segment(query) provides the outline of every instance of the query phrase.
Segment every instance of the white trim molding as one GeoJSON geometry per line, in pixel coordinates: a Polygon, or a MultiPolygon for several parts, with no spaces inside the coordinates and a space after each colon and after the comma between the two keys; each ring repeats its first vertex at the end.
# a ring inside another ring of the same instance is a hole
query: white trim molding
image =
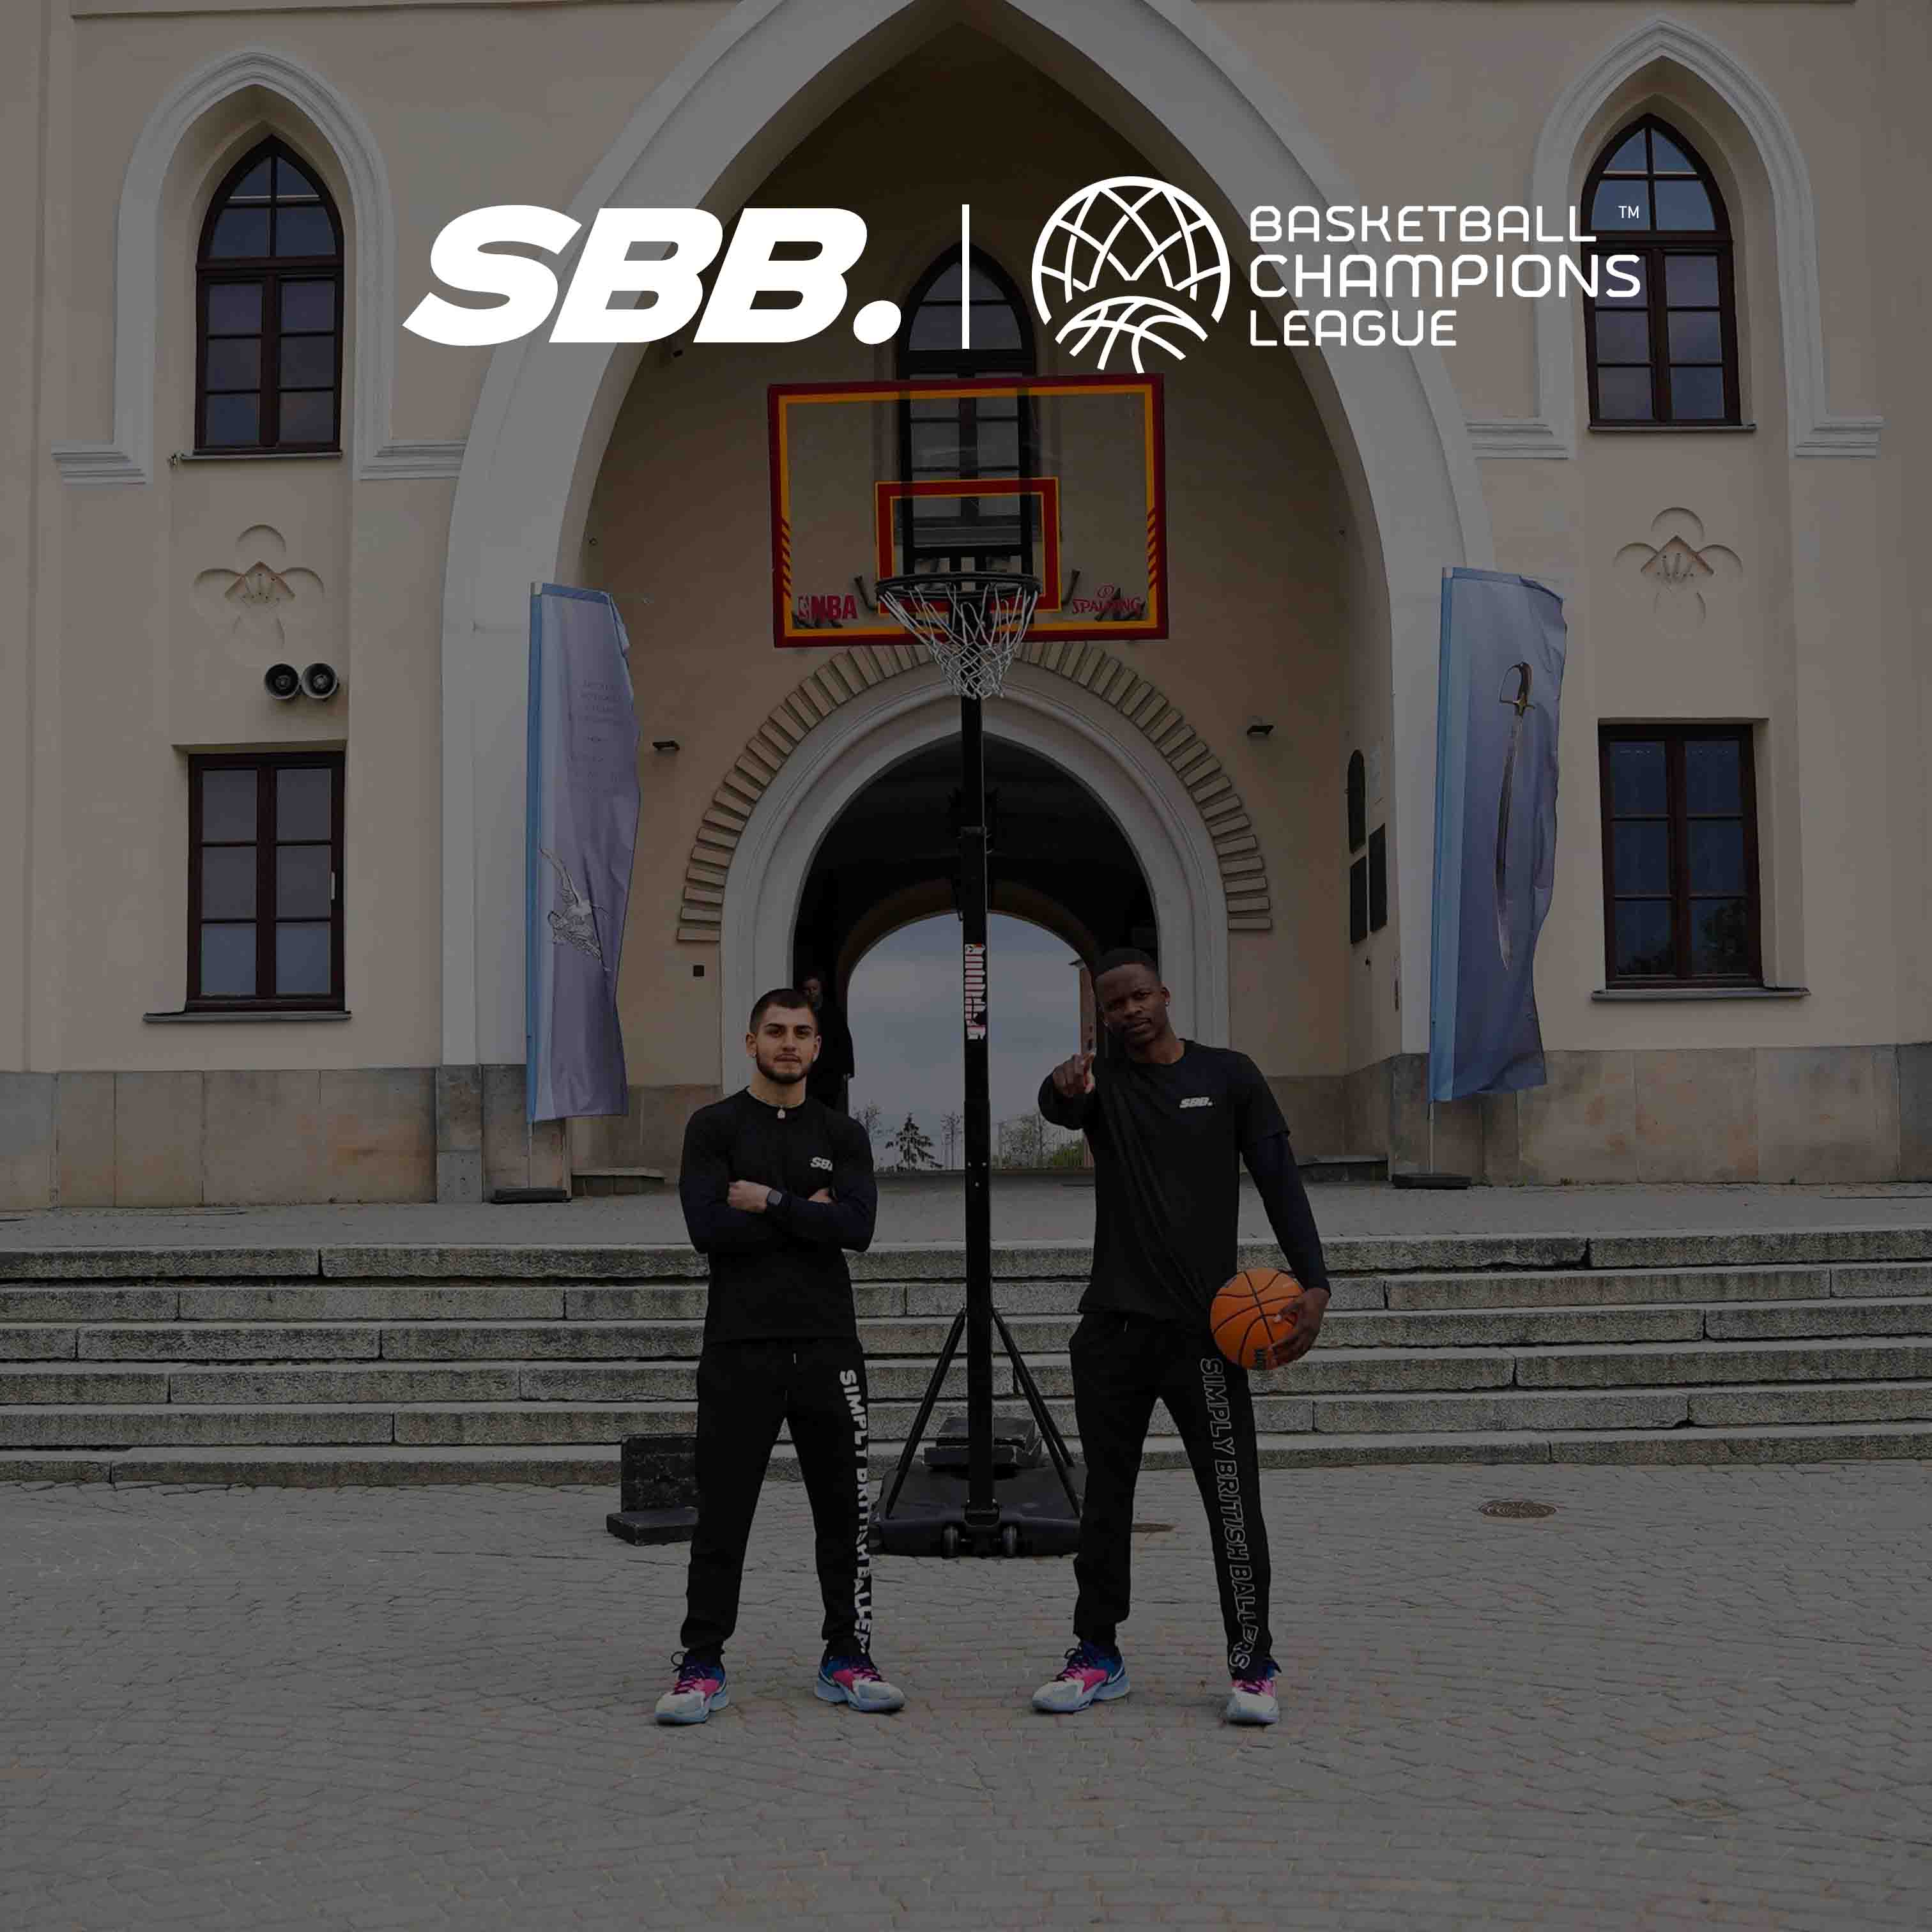
{"type": "MultiPolygon", "coordinates": [[[[1612,42],[1567,86],[1552,108],[1535,147],[1531,186],[1532,205],[1549,212],[1566,211],[1573,205],[1573,172],[1591,121],[1618,88],[1655,60],[1668,60],[1707,84],[1736,112],[1754,144],[1769,182],[1775,241],[1778,287],[1792,457],[1874,457],[1878,453],[1882,418],[1831,414],[1823,345],[1816,207],[1799,140],[1769,88],[1732,52],[1693,26],[1660,14],[1612,42]]],[[[1578,437],[1575,314],[1569,302],[1546,301],[1535,305],[1538,416],[1527,419],[1469,424],[1478,455],[1562,458],[1575,454],[1578,437]]]]}
{"type": "Polygon", "coordinates": [[[356,327],[351,446],[356,478],[453,477],[460,473],[464,443],[390,440],[394,349],[397,338],[394,220],[386,170],[374,133],[350,100],[301,58],[262,46],[244,47],[206,64],[184,80],[154,110],[135,144],[124,175],[116,225],[113,439],[106,443],[56,442],[52,452],[62,478],[75,484],[146,484],[154,476],[155,362],[161,280],[160,206],[168,170],[182,140],[202,116],[238,91],[258,86],[280,95],[307,116],[329,143],[349,184],[353,224],[356,327]]]}
{"type": "MultiPolygon", "coordinates": [[[[1114,705],[1060,674],[1025,663],[1015,664],[1002,695],[987,704],[988,735],[1025,747],[1066,771],[1101,801],[1131,844],[1146,876],[1159,932],[1162,974],[1173,995],[1176,1028],[1208,1046],[1228,1044],[1230,1018],[1227,897],[1214,841],[1192,790],[1139,725],[1114,705]]],[[[957,736],[958,704],[935,667],[920,663],[868,688],[825,716],[764,790],[731,853],[720,934],[720,1066],[730,1068],[741,1056],[745,1015],[763,987],[786,982],[794,970],[797,910],[814,854],[841,813],[873,780],[915,752],[957,736]]]]}
{"type": "MultiPolygon", "coordinates": [[[[723,776],[705,808],[688,857],[675,938],[682,944],[718,944],[727,920],[728,887],[742,839],[769,791],[797,756],[824,762],[818,735],[825,722],[887,681],[932,668],[925,653],[912,646],[861,644],[834,655],[776,706],[723,776]]],[[[1205,833],[1208,859],[1222,883],[1225,920],[1231,930],[1264,932],[1272,928],[1270,890],[1257,828],[1220,759],[1162,690],[1094,643],[1033,638],[1022,646],[1018,662],[1086,692],[1138,730],[1178,779],[1205,833]]]]}

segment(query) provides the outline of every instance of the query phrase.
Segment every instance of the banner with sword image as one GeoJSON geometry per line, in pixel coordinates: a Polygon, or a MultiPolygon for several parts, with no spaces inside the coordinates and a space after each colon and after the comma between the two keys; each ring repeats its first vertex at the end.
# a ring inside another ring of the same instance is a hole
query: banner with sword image
{"type": "Polygon", "coordinates": [[[1442,588],[1432,946],[1430,1095],[1433,1102],[1541,1085],[1546,1078],[1533,982],[1534,948],[1552,896],[1556,850],[1558,718],[1567,636],[1561,598],[1545,586],[1516,575],[1458,568],[1444,572],[1442,588]]]}
{"type": "Polygon", "coordinates": [[[628,1106],[627,1076],[616,993],[640,811],[639,740],[625,629],[612,599],[604,592],[547,585],[532,586],[528,712],[526,886],[526,1117],[531,1120],[625,1114],[628,1106]]]}

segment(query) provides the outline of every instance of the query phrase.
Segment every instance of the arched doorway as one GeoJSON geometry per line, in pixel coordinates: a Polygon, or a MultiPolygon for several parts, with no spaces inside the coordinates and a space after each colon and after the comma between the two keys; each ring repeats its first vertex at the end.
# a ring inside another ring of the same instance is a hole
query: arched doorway
{"type": "MultiPolygon", "coordinates": [[[[842,993],[859,960],[892,932],[918,919],[958,910],[958,772],[956,746],[942,740],[912,754],[874,778],[848,802],[816,850],[800,896],[794,952],[801,972],[809,965],[827,973],[842,993]]],[[[1120,944],[1156,950],[1159,935],[1151,892],[1132,848],[1100,800],[1050,759],[1013,741],[990,735],[984,754],[992,837],[989,861],[990,908],[1042,926],[1082,958],[1120,944]]]]}

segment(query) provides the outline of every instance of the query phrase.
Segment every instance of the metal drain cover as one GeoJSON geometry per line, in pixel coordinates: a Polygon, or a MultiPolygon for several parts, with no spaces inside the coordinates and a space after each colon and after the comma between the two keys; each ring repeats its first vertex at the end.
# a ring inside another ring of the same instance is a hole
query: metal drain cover
{"type": "Polygon", "coordinates": [[[1517,1498],[1491,1500],[1480,1506],[1480,1513],[1489,1517],[1520,1520],[1545,1518],[1556,1513],[1556,1506],[1527,1498],[1517,1498]]]}

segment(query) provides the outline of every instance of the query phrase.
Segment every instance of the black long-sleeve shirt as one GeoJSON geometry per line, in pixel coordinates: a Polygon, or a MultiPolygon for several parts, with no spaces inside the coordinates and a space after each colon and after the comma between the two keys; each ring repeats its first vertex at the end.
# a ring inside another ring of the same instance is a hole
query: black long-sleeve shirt
{"type": "Polygon", "coordinates": [[[874,1237],[878,1198],[870,1140],[858,1124],[809,1098],[784,1110],[765,1104],[746,1090],[695,1113],[687,1126],[679,1188],[691,1241],[710,1263],[705,1340],[856,1339],[856,1322],[845,1250],[863,1252],[874,1237]],[[782,1203],[759,1213],[731,1208],[727,1198],[732,1181],[748,1180],[783,1192],[782,1203]],[[830,1190],[830,1203],[813,1202],[811,1194],[830,1190]]]}
{"type": "Polygon", "coordinates": [[[1092,1093],[1062,1097],[1049,1076],[1040,1090],[1040,1111],[1055,1125],[1084,1130],[1094,1156],[1096,1219],[1094,1269],[1082,1309],[1134,1312],[1204,1327],[1214,1294],[1236,1271],[1240,1161],[1246,1163],[1291,1272],[1308,1288],[1329,1286],[1322,1246],[1282,1114],[1263,1077],[1246,1054],[1184,1040],[1181,1059],[1166,1064],[1120,1058],[1095,1061],[1092,1093]]]}

